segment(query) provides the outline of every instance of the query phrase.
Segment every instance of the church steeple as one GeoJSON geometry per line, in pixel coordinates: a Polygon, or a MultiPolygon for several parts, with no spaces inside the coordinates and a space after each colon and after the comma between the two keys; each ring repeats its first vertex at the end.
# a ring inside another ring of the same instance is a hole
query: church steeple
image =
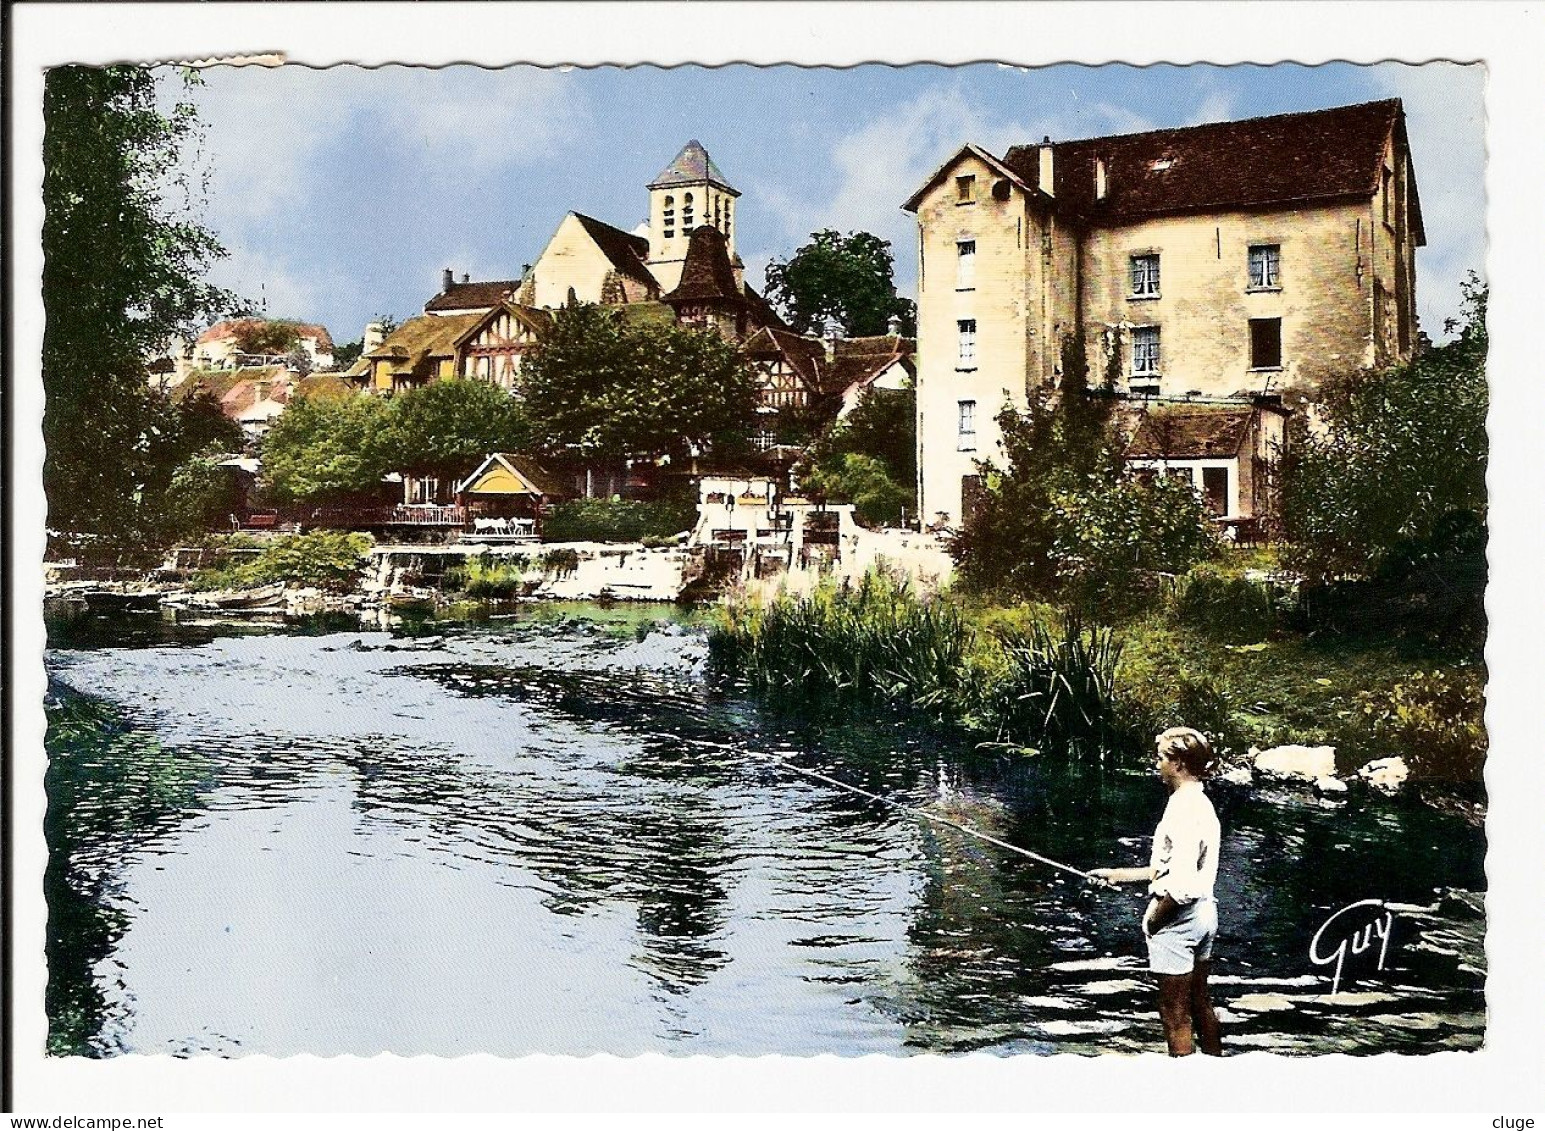
{"type": "Polygon", "coordinates": [[[650,184],[650,256],[648,265],[664,291],[673,290],[679,282],[692,231],[707,224],[723,235],[730,257],[734,256],[734,203],[741,193],[731,186],[700,143],[694,138],[686,144],[676,157],[650,184]]]}

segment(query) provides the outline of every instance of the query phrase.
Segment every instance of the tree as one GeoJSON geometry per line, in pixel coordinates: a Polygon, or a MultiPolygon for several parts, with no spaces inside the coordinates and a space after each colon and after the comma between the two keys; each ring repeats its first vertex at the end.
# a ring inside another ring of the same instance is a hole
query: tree
{"type": "Polygon", "coordinates": [[[392,470],[416,475],[455,479],[469,473],[489,452],[518,450],[529,446],[531,432],[520,406],[506,390],[480,380],[444,379],[396,395],[389,403],[375,441],[380,462],[392,470]]]}
{"type": "Polygon", "coordinates": [[[666,324],[630,322],[615,310],[577,302],[557,310],[553,326],[524,364],[522,375],[523,398],[536,446],[552,453],[573,452],[592,458],[669,455],[681,460],[693,450],[725,451],[743,444],[755,417],[757,378],[739,352],[717,332],[666,324]]]}
{"type": "Polygon", "coordinates": [[[985,487],[951,546],[965,582],[978,588],[1088,599],[1105,597],[1129,583],[1132,570],[1178,572],[1205,558],[1216,544],[1204,508],[1190,487],[1165,479],[1144,483],[1126,470],[1113,424],[1113,403],[1108,387],[1089,390],[1085,345],[1077,335],[1064,340],[1061,390],[1036,389],[1023,414],[1006,404],[998,418],[1008,468],[979,464],[985,487]]]}
{"type": "Polygon", "coordinates": [[[813,445],[805,488],[829,498],[853,501],[859,520],[875,525],[900,523],[904,513],[916,514],[915,391],[911,388],[897,390],[867,389],[853,410],[813,445]]]}
{"type": "Polygon", "coordinates": [[[224,253],[214,235],[192,219],[192,186],[181,172],[180,153],[198,130],[196,112],[185,99],[164,115],[157,109],[155,77],[143,67],[66,67],[50,69],[44,85],[43,296],[46,317],[42,362],[44,389],[44,482],[51,526],[130,545],[152,538],[162,490],[184,454],[177,451],[175,414],[165,396],[150,387],[146,360],[164,352],[171,337],[236,309],[234,296],[203,281],[205,270],[224,253]]]}
{"type": "Polygon", "coordinates": [[[1484,545],[1487,448],[1486,320],[1487,290],[1473,274],[1463,286],[1464,312],[1456,339],[1394,369],[1354,373],[1323,388],[1324,433],[1302,437],[1291,453],[1284,470],[1284,518],[1293,565],[1313,580],[1342,576],[1372,577],[1417,558],[1475,552],[1484,545]]]}
{"type": "Polygon", "coordinates": [[[374,491],[390,468],[383,456],[381,438],[388,402],[372,396],[356,395],[341,399],[299,396],[286,407],[262,442],[263,472],[276,497],[286,501],[317,501],[374,491]]]}
{"type": "Polygon", "coordinates": [[[345,343],[334,349],[332,371],[340,372],[348,370],[358,361],[363,349],[363,342],[361,338],[354,341],[345,343]]]}
{"type": "Polygon", "coordinates": [[[889,242],[867,232],[852,232],[845,236],[828,229],[813,233],[810,242],[798,249],[787,261],[774,259],[766,269],[767,295],[797,332],[808,334],[820,334],[828,317],[837,319],[847,337],[886,334],[888,321],[893,315],[901,317],[903,335],[916,334],[915,303],[897,295],[893,277],[893,257],[889,242]]]}
{"type": "Polygon", "coordinates": [[[250,318],[241,320],[233,326],[233,340],[238,350],[244,353],[267,355],[282,355],[301,347],[300,324],[291,320],[250,318]]]}

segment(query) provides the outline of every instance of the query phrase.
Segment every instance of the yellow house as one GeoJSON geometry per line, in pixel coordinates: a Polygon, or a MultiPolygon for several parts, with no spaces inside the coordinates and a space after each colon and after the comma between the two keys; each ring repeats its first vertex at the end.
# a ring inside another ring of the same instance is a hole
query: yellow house
{"type": "Polygon", "coordinates": [[[522,360],[549,326],[552,317],[546,312],[522,307],[506,300],[489,309],[464,309],[446,313],[427,313],[407,320],[364,353],[347,375],[363,382],[368,392],[387,394],[417,387],[435,380],[455,377],[480,379],[512,391],[517,388],[522,360]]]}
{"type": "MultiPolygon", "coordinates": [[[[981,461],[1000,457],[996,416],[1005,403],[1023,408],[1030,389],[1056,387],[1065,348],[1085,349],[1092,383],[1109,377],[1119,395],[1154,404],[1188,403],[1266,411],[1275,396],[1297,404],[1331,374],[1407,360],[1416,346],[1415,249],[1426,241],[1400,102],[1389,100],[1328,110],[1068,142],[1015,146],[1000,158],[975,145],[964,146],[904,204],[919,224],[917,381],[920,511],[928,521],[957,525],[981,461]]],[[[1265,494],[1243,477],[1264,473],[1255,460],[1238,462],[1214,497],[1236,500],[1241,517],[1257,513],[1265,494]]]]}

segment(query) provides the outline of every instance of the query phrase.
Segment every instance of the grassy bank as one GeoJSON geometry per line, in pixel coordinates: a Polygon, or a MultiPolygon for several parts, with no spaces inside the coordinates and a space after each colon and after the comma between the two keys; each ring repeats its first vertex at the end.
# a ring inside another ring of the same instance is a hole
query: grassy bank
{"type": "Polygon", "coordinates": [[[1233,556],[1153,586],[1149,600],[1120,614],[953,596],[920,597],[901,582],[873,575],[854,587],[827,586],[812,596],[727,608],[710,633],[714,668],[772,701],[803,707],[881,705],[955,725],[979,742],[1105,762],[1139,762],[1150,757],[1152,735],[1169,725],[1190,725],[1209,734],[1226,761],[1244,762],[1250,748],[1293,743],[1336,746],[1342,773],[1384,755],[1404,756],[1417,779],[1478,782],[1484,757],[1484,670],[1477,657],[1445,652],[1421,640],[1306,627],[1294,588],[1269,578],[1270,558],[1257,552],[1233,556]]]}

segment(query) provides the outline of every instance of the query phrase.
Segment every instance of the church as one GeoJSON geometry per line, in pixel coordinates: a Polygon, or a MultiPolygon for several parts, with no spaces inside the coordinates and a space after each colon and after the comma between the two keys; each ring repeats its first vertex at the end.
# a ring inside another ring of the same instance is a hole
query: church
{"type": "Polygon", "coordinates": [[[819,340],[795,333],[765,298],[745,281],[743,263],[735,248],[739,191],[731,185],[699,141],[693,139],[648,183],[648,218],[630,232],[577,212],[566,214],[534,263],[518,279],[476,281],[444,271],[440,291],[427,302],[422,313],[386,334],[378,324],[366,328],[362,357],[350,374],[381,395],[448,377],[484,379],[517,392],[522,357],[537,345],[555,310],[572,301],[617,307],[622,317],[712,328],[738,344],[759,375],[761,423],[753,439],[763,451],[776,447],[779,417],[788,410],[827,409],[833,416],[850,408],[864,388],[910,380],[912,343],[895,332],[877,337],[845,339],[833,334],[819,340]]]}

